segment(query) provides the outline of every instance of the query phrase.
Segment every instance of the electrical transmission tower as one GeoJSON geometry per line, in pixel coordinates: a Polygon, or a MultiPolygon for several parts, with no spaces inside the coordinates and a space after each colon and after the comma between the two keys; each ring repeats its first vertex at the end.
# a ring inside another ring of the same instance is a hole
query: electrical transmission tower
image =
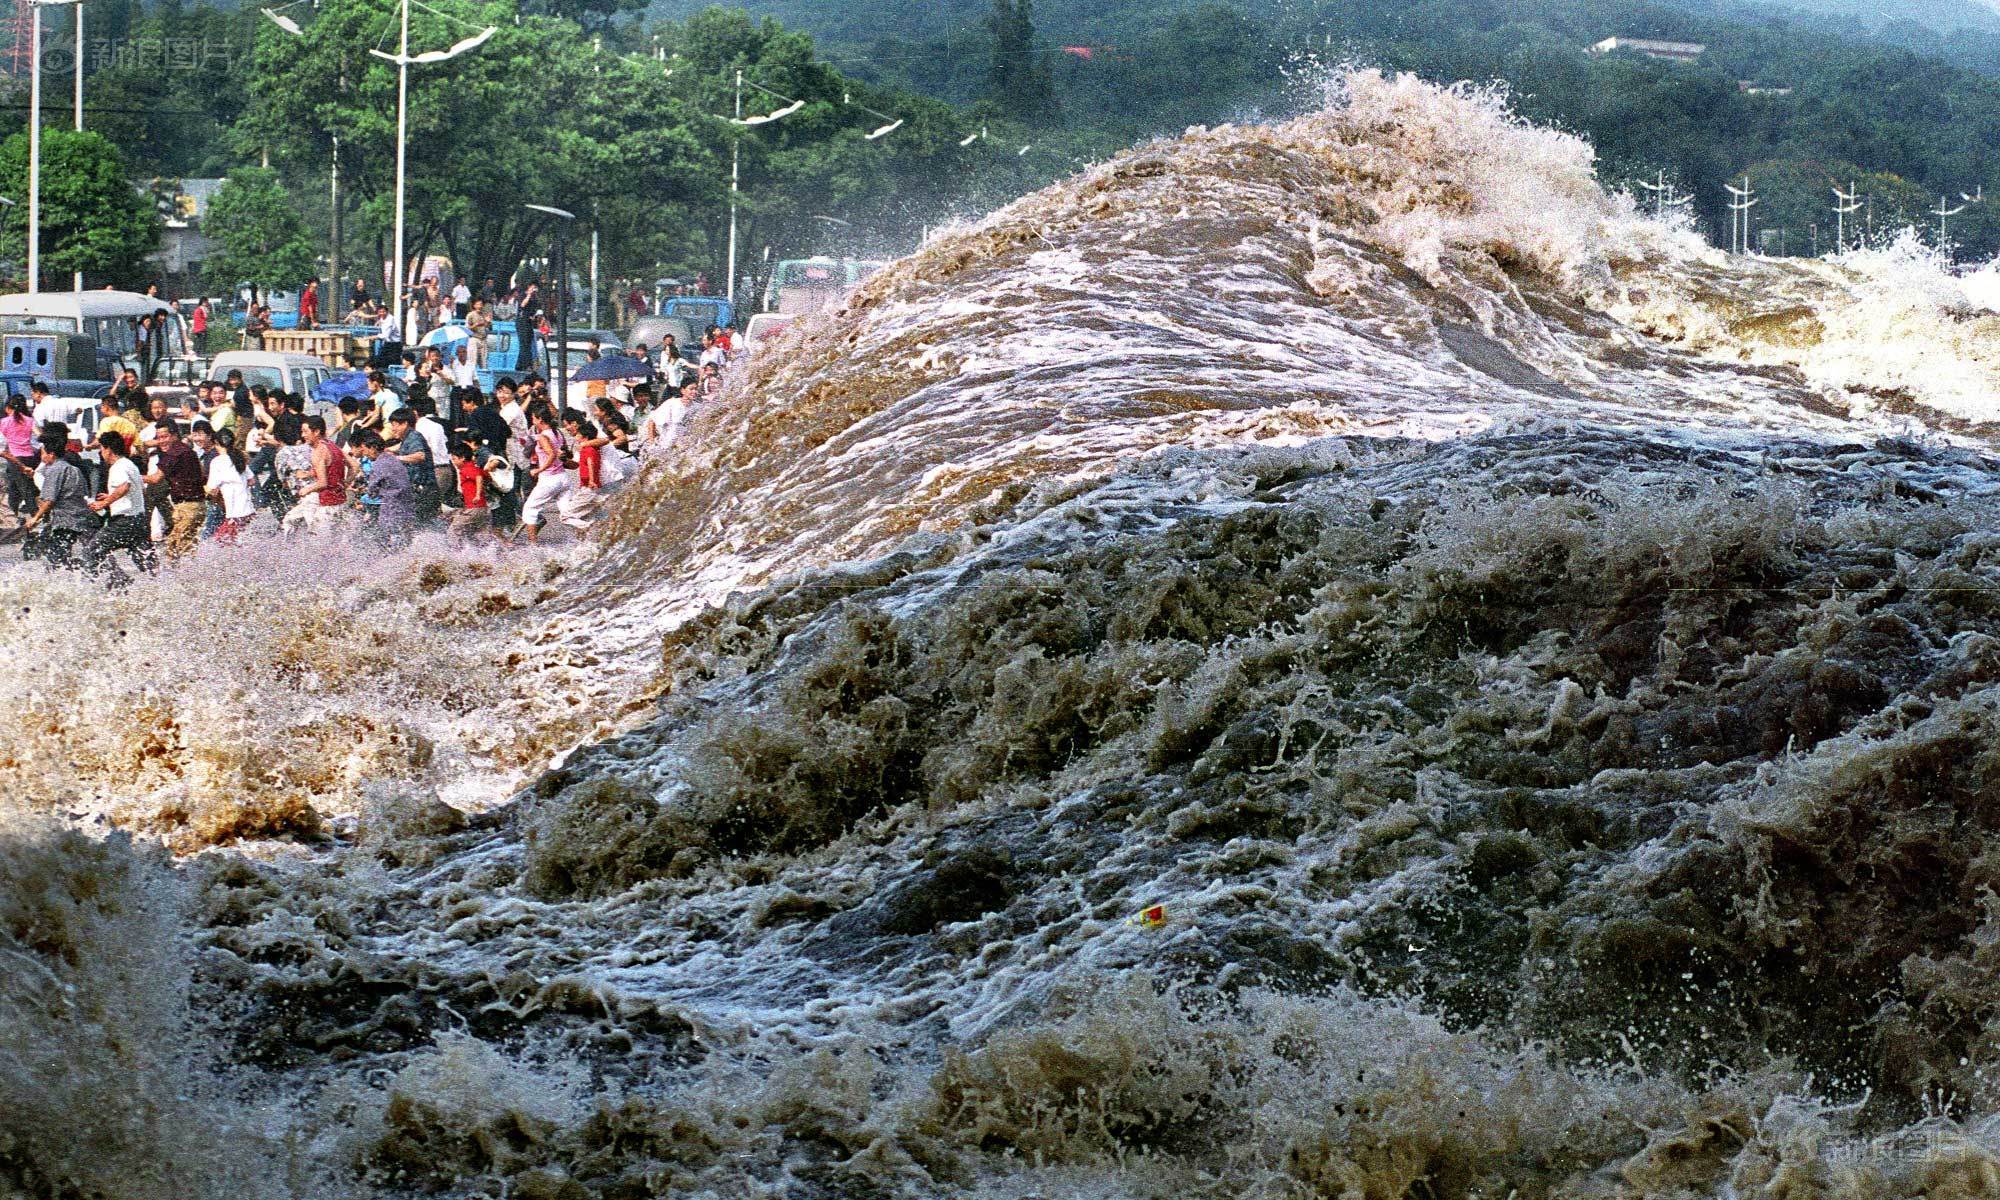
{"type": "Polygon", "coordinates": [[[29,74],[33,52],[33,0],[12,0],[12,3],[0,3],[0,73],[19,78],[29,74]]]}

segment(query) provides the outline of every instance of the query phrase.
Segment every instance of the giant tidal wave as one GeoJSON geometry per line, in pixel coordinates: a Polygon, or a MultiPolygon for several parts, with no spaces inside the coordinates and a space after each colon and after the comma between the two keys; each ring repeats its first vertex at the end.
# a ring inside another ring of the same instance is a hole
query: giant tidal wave
{"type": "Polygon", "coordinates": [[[30,571],[0,578],[25,654],[0,664],[16,735],[0,739],[0,1196],[95,1197],[1446,1197],[2000,1197],[2000,461],[1989,454],[1995,315],[1908,247],[1807,264],[1731,261],[1601,189],[1583,143],[1512,119],[1498,96],[1357,72],[1319,110],[1279,126],[1191,130],[938,237],[752,367],[676,458],[653,466],[598,543],[566,557],[498,560],[426,546],[390,577],[364,558],[248,548],[106,597],[30,571]]]}

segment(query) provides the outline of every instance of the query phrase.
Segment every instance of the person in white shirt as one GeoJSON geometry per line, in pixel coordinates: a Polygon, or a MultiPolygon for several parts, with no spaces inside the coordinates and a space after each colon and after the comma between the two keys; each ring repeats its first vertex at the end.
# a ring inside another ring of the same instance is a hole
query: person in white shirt
{"type": "Polygon", "coordinates": [[[218,451],[211,460],[205,486],[206,493],[221,504],[224,518],[213,534],[214,541],[226,545],[235,544],[241,532],[254,517],[255,513],[245,475],[245,459],[232,443],[217,439],[218,451]]]}
{"type": "Polygon", "coordinates": [[[471,359],[472,341],[458,342],[448,363],[453,386],[460,388],[477,387],[478,380],[475,366],[471,359]]]}
{"type": "Polygon", "coordinates": [[[390,416],[397,410],[405,406],[402,398],[388,385],[386,375],[379,371],[371,371],[366,378],[368,393],[362,402],[367,408],[361,418],[361,425],[366,428],[384,429],[390,416]]]}
{"type": "Polygon", "coordinates": [[[30,386],[35,400],[32,417],[38,437],[51,423],[61,423],[67,426],[70,408],[66,401],[51,394],[46,383],[37,380],[30,386]]]}
{"type": "Polygon", "coordinates": [[[506,449],[508,460],[518,469],[526,469],[530,464],[530,450],[533,440],[525,410],[518,399],[514,385],[507,380],[496,385],[495,396],[500,415],[509,428],[510,436],[506,449]]]}
{"type": "Polygon", "coordinates": [[[116,431],[106,431],[99,435],[98,446],[107,463],[107,491],[87,502],[90,510],[107,516],[104,526],[92,533],[81,549],[84,569],[92,575],[109,568],[111,586],[121,586],[129,580],[112,559],[119,550],[127,551],[141,571],[152,571],[152,550],[144,497],[144,484],[139,468],[129,455],[124,435],[116,431]]]}
{"type": "Polygon", "coordinates": [[[383,305],[379,310],[375,323],[376,339],[374,362],[379,366],[393,365],[399,357],[401,347],[404,343],[401,325],[394,313],[383,305]]]}
{"type": "Polygon", "coordinates": [[[451,291],[450,296],[457,318],[462,319],[467,315],[472,297],[471,291],[463,279],[458,279],[451,291]]]}
{"type": "Polygon", "coordinates": [[[640,432],[641,453],[659,454],[663,452],[673,444],[686,417],[688,405],[679,392],[670,387],[664,400],[647,415],[640,432]]]}
{"type": "Polygon", "coordinates": [[[429,452],[434,476],[441,495],[456,495],[458,487],[456,469],[450,458],[448,450],[448,435],[443,425],[431,413],[421,413],[412,428],[423,438],[429,452]]]}

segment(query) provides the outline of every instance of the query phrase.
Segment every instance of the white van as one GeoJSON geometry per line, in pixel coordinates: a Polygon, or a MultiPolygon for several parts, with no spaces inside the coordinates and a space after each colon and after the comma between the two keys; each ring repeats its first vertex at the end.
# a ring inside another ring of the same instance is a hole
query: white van
{"type": "Polygon", "coordinates": [[[295,394],[305,398],[307,414],[319,413],[323,407],[313,399],[318,384],[343,369],[330,366],[318,358],[308,354],[268,351],[226,351],[216,355],[208,368],[208,380],[224,381],[232,370],[241,372],[245,385],[252,387],[261,385],[272,390],[295,394]]]}
{"type": "Polygon", "coordinates": [[[750,317],[744,333],[745,351],[756,351],[761,344],[777,335],[797,321],[797,315],[786,313],[758,313],[750,317]]]}

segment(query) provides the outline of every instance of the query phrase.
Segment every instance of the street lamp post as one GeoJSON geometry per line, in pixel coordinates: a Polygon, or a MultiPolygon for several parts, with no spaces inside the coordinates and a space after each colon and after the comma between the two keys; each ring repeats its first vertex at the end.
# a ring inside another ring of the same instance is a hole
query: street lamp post
{"type": "Polygon", "coordinates": [[[569,381],[567,363],[569,337],[566,295],[568,287],[567,237],[576,215],[560,208],[527,203],[523,208],[557,218],[561,221],[552,256],[555,279],[554,287],[557,343],[553,373],[557,386],[554,390],[558,411],[567,407],[569,381]]]}
{"type": "MultiPolygon", "coordinates": [[[[73,129],[80,134],[84,130],[83,89],[83,30],[84,8],[82,1],[78,0],[74,13],[73,92],[74,108],[73,129]]],[[[83,290],[83,272],[78,268],[73,274],[73,290],[79,292],[83,290]]]]}
{"type": "Polygon", "coordinates": [[[370,48],[369,54],[396,64],[398,69],[397,140],[394,215],[394,272],[391,309],[401,327],[406,320],[403,304],[406,283],[405,240],[407,149],[408,121],[408,70],[411,65],[442,62],[477,48],[497,33],[497,27],[489,26],[441,51],[430,51],[411,56],[409,49],[410,0],[401,0],[399,7],[399,40],[397,54],[392,54],[370,48]]]}
{"type": "MultiPolygon", "coordinates": [[[[727,299],[733,312],[735,300],[739,229],[740,161],[741,136],[732,140],[732,154],[730,196],[730,221],[728,237],[727,262],[725,286],[727,299]]],[[[744,82],[743,71],[738,69],[736,76],[733,120],[740,124],[743,116],[742,90],[744,82]]]]}
{"type": "MultiPolygon", "coordinates": [[[[730,120],[738,126],[756,126],[771,123],[797,112],[804,107],[804,101],[796,100],[746,80],[742,69],[738,69],[735,74],[734,111],[730,120]],[[743,90],[746,85],[765,94],[787,102],[786,106],[773,112],[747,118],[743,116],[743,90]]],[[[735,303],[739,239],[740,158],[741,136],[732,141],[729,231],[726,296],[733,310],[735,303]]]]}
{"type": "Polygon", "coordinates": [[[31,49],[30,142],[28,196],[27,288],[30,295],[40,291],[40,210],[39,195],[40,173],[41,77],[41,9],[48,5],[74,3],[78,0],[31,0],[31,49]]]}

